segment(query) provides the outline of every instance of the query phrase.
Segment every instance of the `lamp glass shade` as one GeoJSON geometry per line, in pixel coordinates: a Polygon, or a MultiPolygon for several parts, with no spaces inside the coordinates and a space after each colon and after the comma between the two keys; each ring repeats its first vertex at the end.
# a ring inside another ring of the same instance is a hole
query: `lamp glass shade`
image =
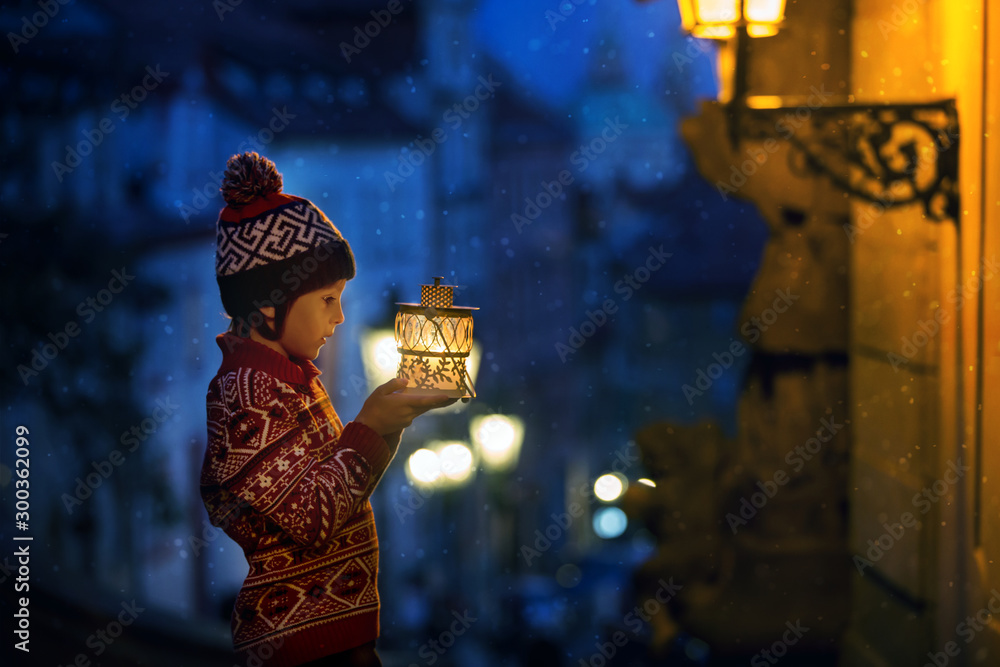
{"type": "Polygon", "coordinates": [[[701,24],[735,24],[739,22],[741,18],[740,7],[740,0],[695,0],[697,22],[701,24]]]}
{"type": "Polygon", "coordinates": [[[443,394],[458,398],[473,398],[475,393],[468,366],[469,356],[473,348],[473,324],[472,311],[479,309],[452,305],[453,286],[440,284],[441,277],[434,277],[434,285],[422,285],[420,304],[401,303],[395,322],[395,340],[400,359],[396,377],[405,377],[410,381],[404,391],[410,393],[443,394]]]}
{"type": "Polygon", "coordinates": [[[746,26],[747,34],[752,37],[765,37],[777,34],[779,24],[783,21],[786,0],[677,0],[683,29],[694,37],[708,39],[727,40],[735,36],[739,26],[746,26]]]}
{"type": "Polygon", "coordinates": [[[731,25],[696,25],[692,32],[693,37],[705,39],[729,39],[735,36],[736,32],[736,28],[731,25]]]}
{"type": "Polygon", "coordinates": [[[756,24],[752,23],[747,25],[747,34],[751,37],[769,37],[777,34],[778,30],[776,25],[764,24],[756,24]]]}
{"type": "Polygon", "coordinates": [[[781,22],[784,18],[785,0],[745,0],[744,13],[745,20],[750,24],[769,24],[773,25],[781,22]]]}

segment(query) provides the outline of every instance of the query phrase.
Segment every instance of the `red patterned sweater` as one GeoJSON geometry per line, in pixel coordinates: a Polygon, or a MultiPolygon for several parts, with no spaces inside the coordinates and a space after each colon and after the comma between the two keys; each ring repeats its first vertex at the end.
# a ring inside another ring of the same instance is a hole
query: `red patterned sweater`
{"type": "Polygon", "coordinates": [[[201,471],[201,494],[212,524],[221,528],[243,548],[250,570],[237,597],[231,620],[234,648],[244,659],[252,656],[273,667],[290,667],[368,642],[378,636],[379,599],[377,589],[378,543],[369,496],[392,458],[385,439],[366,426],[352,421],[344,428],[318,378],[320,371],[308,360],[292,360],[260,343],[227,333],[216,337],[224,359],[207,393],[208,443],[201,471]]]}

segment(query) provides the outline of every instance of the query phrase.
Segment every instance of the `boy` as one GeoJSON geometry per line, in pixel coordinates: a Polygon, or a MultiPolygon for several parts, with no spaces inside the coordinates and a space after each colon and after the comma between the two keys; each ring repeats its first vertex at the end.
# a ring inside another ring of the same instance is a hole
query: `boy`
{"type": "Polygon", "coordinates": [[[211,520],[243,548],[250,571],[237,597],[231,620],[234,648],[245,659],[277,667],[300,665],[382,665],[374,648],[379,631],[378,544],[369,497],[397,450],[403,429],[425,411],[455,402],[445,396],[419,397],[397,393],[407,382],[396,378],[374,390],[353,422],[342,425],[311,361],[343,320],[342,297],[347,281],[355,276],[355,261],[348,242],[322,212],[308,200],[281,193],[282,179],[273,162],[253,152],[230,157],[221,190],[227,204],[218,221],[216,271],[223,304],[232,321],[229,331],[216,337],[224,359],[207,393],[208,443],[201,471],[200,491],[211,520]]]}

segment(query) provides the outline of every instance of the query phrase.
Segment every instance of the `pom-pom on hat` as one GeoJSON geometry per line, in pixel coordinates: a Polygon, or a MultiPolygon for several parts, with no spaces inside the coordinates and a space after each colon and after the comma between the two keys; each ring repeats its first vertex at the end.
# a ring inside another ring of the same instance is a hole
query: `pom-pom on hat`
{"type": "Polygon", "coordinates": [[[286,260],[324,245],[343,241],[343,236],[320,209],[306,199],[282,193],[283,180],[273,161],[254,152],[246,152],[229,158],[220,191],[227,205],[221,212],[217,227],[216,277],[226,277],[286,260]]]}

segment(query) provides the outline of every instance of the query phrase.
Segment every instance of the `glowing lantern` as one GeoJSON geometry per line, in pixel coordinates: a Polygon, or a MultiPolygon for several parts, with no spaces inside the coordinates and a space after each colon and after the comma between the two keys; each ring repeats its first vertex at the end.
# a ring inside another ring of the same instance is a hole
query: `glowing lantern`
{"type": "Polygon", "coordinates": [[[395,340],[400,359],[396,377],[406,377],[410,382],[404,391],[409,393],[442,394],[467,400],[476,396],[468,366],[468,359],[473,347],[473,324],[472,311],[479,308],[453,306],[453,286],[440,284],[442,277],[434,277],[434,285],[421,285],[421,304],[401,303],[395,322],[395,340]]]}
{"type": "Polygon", "coordinates": [[[763,37],[777,34],[779,25],[784,19],[785,0],[678,0],[683,29],[695,37],[714,39],[728,39],[736,36],[738,27],[746,26],[746,34],[752,37],[763,37]]]}

